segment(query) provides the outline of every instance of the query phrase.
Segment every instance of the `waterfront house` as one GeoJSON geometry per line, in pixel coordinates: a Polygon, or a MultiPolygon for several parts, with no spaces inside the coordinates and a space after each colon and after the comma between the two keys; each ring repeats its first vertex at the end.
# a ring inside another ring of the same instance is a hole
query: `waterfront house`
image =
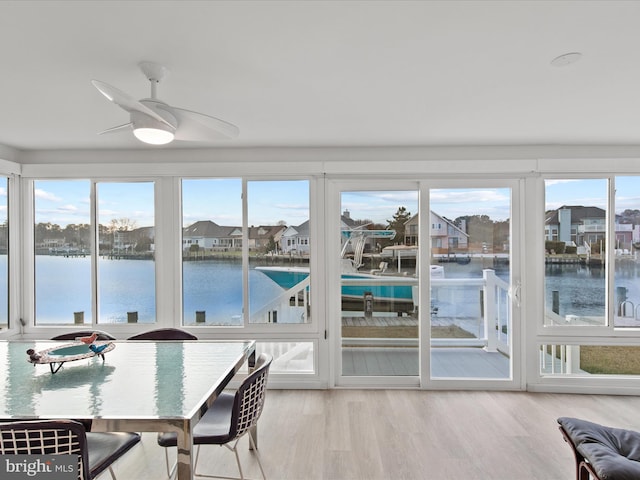
{"type": "MultiPolygon", "coordinates": [[[[545,220],[545,239],[552,241],[562,241],[569,245],[589,248],[606,239],[606,211],[602,208],[591,206],[563,206],[558,209],[547,212],[545,220]]],[[[615,225],[615,249],[630,252],[633,244],[638,236],[637,232],[640,227],[638,224],[620,222],[621,216],[616,214],[615,225]]]]}
{"type": "MultiPolygon", "coordinates": [[[[451,221],[432,211],[430,213],[430,245],[432,254],[445,254],[468,253],[469,243],[469,235],[461,228],[456,225],[451,221]]],[[[405,224],[405,245],[418,245],[419,231],[419,217],[417,213],[411,217],[405,224]]],[[[463,220],[463,227],[466,223],[463,220]]]]}
{"type": "Polygon", "coordinates": [[[288,226],[282,233],[280,237],[280,250],[283,254],[303,256],[308,256],[310,251],[310,246],[309,239],[310,235],[309,228],[309,222],[308,220],[297,226],[288,226]]]}
{"type": "Polygon", "coordinates": [[[194,223],[183,229],[183,236],[182,238],[183,250],[188,250],[192,248],[192,245],[197,245],[200,249],[229,248],[233,246],[233,242],[229,236],[229,228],[221,226],[210,220],[201,220],[194,223]]]}
{"type": "Polygon", "coordinates": [[[248,237],[249,241],[249,247],[250,251],[254,250],[266,253],[269,247],[275,247],[280,244],[281,239],[283,232],[287,229],[286,225],[277,225],[275,226],[263,225],[256,227],[249,227],[248,237]]]}

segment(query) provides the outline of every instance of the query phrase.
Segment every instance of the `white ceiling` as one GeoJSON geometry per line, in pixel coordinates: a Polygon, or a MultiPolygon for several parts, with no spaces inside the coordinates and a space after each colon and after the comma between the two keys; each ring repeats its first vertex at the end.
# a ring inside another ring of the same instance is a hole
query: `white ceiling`
{"type": "Polygon", "coordinates": [[[213,115],[238,125],[240,138],[201,144],[173,143],[171,147],[337,146],[528,145],[573,144],[640,144],[640,2],[592,1],[362,1],[16,1],[0,1],[0,144],[22,150],[62,149],[165,148],[140,145],[129,132],[100,136],[96,132],[128,121],[128,114],[106,100],[90,83],[91,79],[100,79],[140,99],[149,96],[149,84],[136,66],[142,59],[164,63],[172,72],[159,87],[158,96],[169,104],[213,115]],[[553,67],[552,58],[570,52],[582,52],[582,60],[566,67],[553,67]]]}

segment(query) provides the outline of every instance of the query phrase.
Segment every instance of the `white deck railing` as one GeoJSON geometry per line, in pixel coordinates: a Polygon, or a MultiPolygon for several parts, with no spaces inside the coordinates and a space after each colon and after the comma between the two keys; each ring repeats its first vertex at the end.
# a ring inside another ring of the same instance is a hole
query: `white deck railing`
{"type": "MultiPolygon", "coordinates": [[[[431,341],[432,346],[472,346],[483,347],[490,351],[499,351],[509,355],[512,323],[510,285],[495,275],[495,271],[491,269],[484,269],[482,278],[431,278],[432,303],[431,320],[433,325],[454,325],[472,334],[474,338],[436,338],[431,341]]],[[[309,285],[309,276],[303,281],[286,291],[263,307],[252,313],[251,323],[307,323],[310,310],[309,305],[310,296],[309,285]]],[[[385,286],[385,277],[390,285],[412,287],[414,307],[414,312],[418,312],[418,281],[416,277],[381,276],[376,278],[376,286],[385,286]]],[[[392,346],[394,341],[401,342],[405,347],[407,343],[418,345],[418,339],[381,339],[348,339],[350,344],[377,342],[392,346]]],[[[363,279],[342,279],[342,286],[362,285],[363,279]]]]}
{"type": "Polygon", "coordinates": [[[308,275],[304,280],[285,291],[273,300],[254,312],[251,312],[251,323],[308,323],[310,311],[310,278],[308,275]]]}

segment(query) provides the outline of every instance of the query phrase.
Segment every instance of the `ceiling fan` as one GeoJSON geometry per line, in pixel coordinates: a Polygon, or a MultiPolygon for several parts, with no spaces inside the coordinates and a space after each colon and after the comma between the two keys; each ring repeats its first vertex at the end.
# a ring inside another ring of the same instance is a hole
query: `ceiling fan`
{"type": "Polygon", "coordinates": [[[111,101],[129,113],[131,118],[128,123],[107,129],[99,134],[109,133],[132,129],[134,136],[143,142],[156,145],[161,145],[169,143],[174,140],[191,141],[206,141],[225,138],[234,138],[238,136],[239,130],[237,126],[217,118],[197,112],[171,106],[156,97],[156,87],[169,71],[165,66],[152,62],[140,62],[139,67],[150,82],[151,88],[151,97],[137,100],[126,93],[106,83],[96,80],[91,81],[98,91],[111,101]]]}

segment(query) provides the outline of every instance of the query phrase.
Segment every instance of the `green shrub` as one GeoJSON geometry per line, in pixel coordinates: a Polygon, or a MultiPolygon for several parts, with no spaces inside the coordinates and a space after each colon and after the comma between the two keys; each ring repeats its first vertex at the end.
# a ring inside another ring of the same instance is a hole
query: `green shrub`
{"type": "Polygon", "coordinates": [[[545,241],[545,250],[550,253],[553,251],[557,254],[560,254],[565,253],[565,243],[561,241],[551,241],[547,240],[549,241],[545,241]]]}

